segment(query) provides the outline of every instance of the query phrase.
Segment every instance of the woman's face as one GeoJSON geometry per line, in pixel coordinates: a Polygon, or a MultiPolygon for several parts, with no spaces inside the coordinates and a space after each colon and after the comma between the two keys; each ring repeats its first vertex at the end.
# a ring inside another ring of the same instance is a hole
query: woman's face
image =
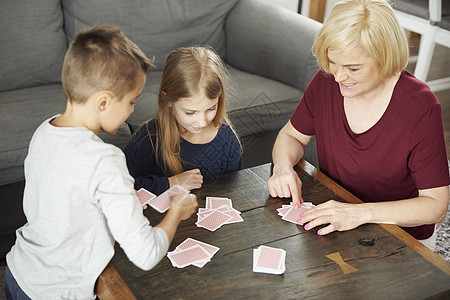
{"type": "Polygon", "coordinates": [[[339,85],[341,94],[346,98],[364,98],[371,99],[383,85],[383,79],[380,73],[380,69],[375,60],[369,56],[367,54],[361,47],[356,47],[350,50],[338,50],[328,49],[328,56],[330,73],[334,76],[335,80],[339,85]]]}
{"type": "Polygon", "coordinates": [[[192,97],[186,98],[181,98],[176,102],[172,104],[173,112],[179,125],[187,131],[193,134],[197,134],[201,133],[209,126],[216,116],[218,105],[218,98],[212,99],[207,98],[204,93],[198,93],[192,97]]]}

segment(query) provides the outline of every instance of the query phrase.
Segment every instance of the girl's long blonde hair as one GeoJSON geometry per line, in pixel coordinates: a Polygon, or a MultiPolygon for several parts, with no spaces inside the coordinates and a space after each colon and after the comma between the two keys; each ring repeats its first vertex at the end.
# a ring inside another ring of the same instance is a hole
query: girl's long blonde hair
{"type": "Polygon", "coordinates": [[[206,47],[189,47],[177,49],[171,52],[168,57],[162,75],[162,79],[159,92],[158,101],[158,111],[154,118],[156,131],[156,144],[153,145],[156,157],[161,157],[164,164],[159,166],[166,172],[176,175],[183,172],[182,162],[180,155],[180,133],[177,121],[170,106],[181,98],[189,98],[197,94],[201,91],[210,99],[214,99],[218,98],[217,111],[216,115],[212,122],[215,127],[219,128],[223,122],[227,123],[231,128],[231,123],[226,112],[226,88],[228,81],[228,77],[221,59],[212,48],[206,47]]]}

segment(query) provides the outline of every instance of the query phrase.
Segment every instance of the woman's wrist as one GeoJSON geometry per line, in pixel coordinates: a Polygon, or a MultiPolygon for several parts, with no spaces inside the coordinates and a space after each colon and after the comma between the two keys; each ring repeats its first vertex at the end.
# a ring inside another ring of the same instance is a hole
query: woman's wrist
{"type": "Polygon", "coordinates": [[[281,173],[279,174],[291,172],[293,171],[293,166],[287,163],[278,163],[280,164],[275,164],[273,168],[273,174],[274,174],[281,173]]]}

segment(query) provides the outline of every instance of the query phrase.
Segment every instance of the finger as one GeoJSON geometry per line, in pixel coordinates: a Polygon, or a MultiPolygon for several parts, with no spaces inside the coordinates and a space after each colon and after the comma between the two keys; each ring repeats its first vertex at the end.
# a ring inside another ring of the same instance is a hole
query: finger
{"type": "Polygon", "coordinates": [[[291,195],[292,195],[292,202],[295,204],[301,204],[303,202],[302,200],[300,191],[297,185],[294,183],[289,186],[291,195]]]}
{"type": "Polygon", "coordinates": [[[302,223],[305,224],[304,227],[305,230],[310,230],[318,226],[322,225],[329,224],[328,217],[324,216],[316,217],[310,215],[310,216],[305,217],[301,218],[302,223]]]}
{"type": "Polygon", "coordinates": [[[200,183],[196,183],[192,185],[192,188],[195,189],[201,188],[202,184],[200,183]]]}
{"type": "Polygon", "coordinates": [[[142,208],[144,209],[142,210],[145,210],[149,207],[146,205],[145,204],[142,208]]]}
{"type": "Polygon", "coordinates": [[[280,197],[287,198],[291,197],[291,193],[290,188],[288,184],[281,184],[277,190],[280,196],[280,197]]]}
{"type": "Polygon", "coordinates": [[[320,235],[326,235],[332,232],[336,231],[335,227],[331,224],[327,226],[319,230],[318,230],[317,234],[320,235]]]}
{"type": "Polygon", "coordinates": [[[301,225],[305,224],[312,220],[314,218],[312,214],[311,215],[311,211],[313,208],[310,209],[305,211],[300,215],[298,220],[297,223],[301,225]]]}
{"type": "Polygon", "coordinates": [[[276,191],[273,181],[273,176],[268,180],[267,185],[268,189],[271,196],[272,197],[276,197],[279,195],[276,192],[276,191]]]}
{"type": "Polygon", "coordinates": [[[269,194],[270,192],[271,197],[275,198],[279,196],[278,195],[275,188],[271,186],[268,186],[269,194]]]}

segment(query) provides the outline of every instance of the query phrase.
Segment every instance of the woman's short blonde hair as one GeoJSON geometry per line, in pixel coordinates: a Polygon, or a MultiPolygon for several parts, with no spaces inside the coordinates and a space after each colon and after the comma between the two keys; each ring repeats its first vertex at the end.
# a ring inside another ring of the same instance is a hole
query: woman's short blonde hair
{"type": "Polygon", "coordinates": [[[325,72],[330,73],[329,66],[328,49],[336,50],[351,49],[358,46],[362,48],[376,61],[380,68],[380,73],[383,78],[396,75],[406,67],[409,55],[408,43],[405,32],[400,25],[391,6],[385,0],[343,0],[334,6],[329,16],[318,33],[313,47],[315,56],[320,66],[325,72]]]}

